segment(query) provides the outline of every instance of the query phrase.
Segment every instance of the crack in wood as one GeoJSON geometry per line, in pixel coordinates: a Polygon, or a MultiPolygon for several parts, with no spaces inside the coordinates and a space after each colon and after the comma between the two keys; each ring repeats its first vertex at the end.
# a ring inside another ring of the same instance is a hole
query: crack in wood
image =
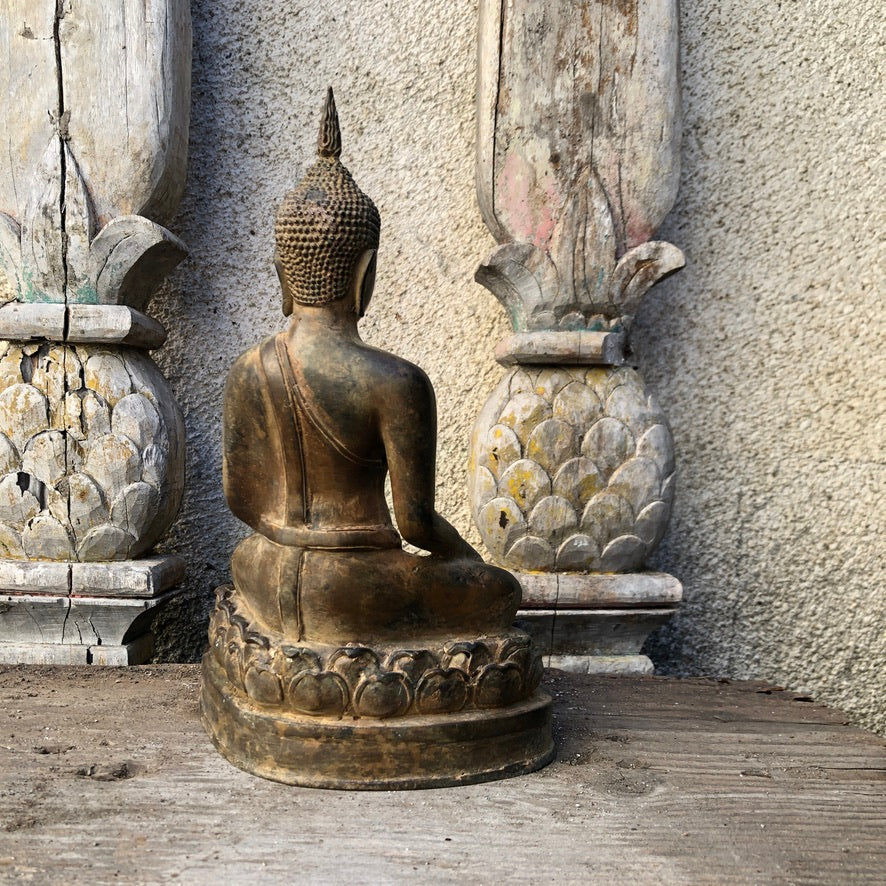
{"type": "Polygon", "coordinates": [[[498,50],[498,71],[495,100],[493,108],[493,121],[491,141],[491,189],[490,193],[492,216],[498,228],[496,239],[501,242],[500,236],[503,232],[497,216],[496,203],[497,188],[496,181],[498,130],[499,108],[503,77],[504,52],[502,50],[504,43],[505,17],[506,0],[501,0],[499,11],[498,50]]]}
{"type": "Polygon", "coordinates": [[[56,73],[58,96],[58,118],[56,122],[60,156],[60,189],[59,200],[62,270],[63,277],[62,286],[65,303],[68,299],[68,264],[67,259],[68,239],[66,231],[66,207],[67,161],[65,143],[68,133],[68,124],[69,116],[65,106],[63,70],[60,29],[64,14],[64,0],[57,0],[53,26],[53,36],[56,64],[56,73]]]}
{"type": "MultiPolygon", "coordinates": [[[[59,114],[58,129],[61,179],[60,188],[60,216],[62,253],[63,293],[66,306],[69,299],[68,262],[68,235],[66,229],[67,154],[68,124],[70,113],[65,106],[64,75],[61,41],[61,23],[65,15],[64,4],[65,0],[56,0],[56,7],[53,30],[58,90],[58,108],[59,114]]],[[[72,468],[69,449],[70,440],[67,428],[62,429],[65,477],[70,475],[72,468]]],[[[70,391],[67,367],[68,351],[64,350],[63,387],[65,401],[70,391]]],[[[63,340],[67,341],[69,328],[69,312],[66,307],[63,317],[63,340]]],[[[70,495],[65,496],[67,524],[71,526],[71,504],[70,495]]],[[[70,601],[72,576],[70,568],[68,574],[68,595],[70,601]]],[[[64,623],[67,624],[68,613],[64,623]]],[[[64,638],[64,625],[62,633],[64,638]]]]}

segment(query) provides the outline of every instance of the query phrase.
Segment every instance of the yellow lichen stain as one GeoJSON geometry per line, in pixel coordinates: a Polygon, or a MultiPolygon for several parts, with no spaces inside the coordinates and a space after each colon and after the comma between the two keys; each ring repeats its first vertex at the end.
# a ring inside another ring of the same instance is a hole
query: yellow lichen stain
{"type": "Polygon", "coordinates": [[[500,487],[500,492],[508,495],[516,501],[521,507],[525,509],[527,500],[528,491],[533,490],[536,484],[534,482],[535,478],[530,470],[524,467],[518,467],[507,476],[503,487],[500,487]]]}

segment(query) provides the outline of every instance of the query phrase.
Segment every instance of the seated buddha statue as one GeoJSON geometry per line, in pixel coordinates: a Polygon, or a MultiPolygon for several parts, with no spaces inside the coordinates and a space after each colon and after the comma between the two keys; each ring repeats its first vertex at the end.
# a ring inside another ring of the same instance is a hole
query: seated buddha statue
{"type": "MultiPolygon", "coordinates": [[[[512,574],[488,564],[435,509],[436,403],[429,379],[415,364],[363,343],[357,326],[373,294],[380,225],[379,212],[340,162],[341,136],[331,89],[321,123],[317,160],[283,202],[276,217],[276,264],[289,327],[242,354],[231,369],[224,393],[223,484],[230,510],[254,531],[235,548],[231,563],[233,587],[222,588],[210,632],[212,647],[204,660],[204,722],[222,752],[241,767],[289,783],[364,787],[365,776],[344,771],[358,764],[353,749],[315,759],[300,740],[279,738],[294,722],[314,736],[332,728],[321,719],[306,728],[299,718],[387,718],[499,708],[528,703],[543,721],[550,702],[536,698],[541,666],[525,635],[511,627],[522,593],[512,574]],[[396,529],[386,501],[384,484],[389,473],[396,529]],[[261,740],[248,733],[245,722],[263,731],[261,740]],[[403,540],[427,553],[406,552],[403,540]]],[[[539,721],[533,726],[532,765],[521,759],[520,772],[541,765],[550,754],[550,728],[539,721]]],[[[474,775],[515,767],[513,750],[483,750],[474,775]]],[[[448,783],[437,762],[423,768],[422,784],[448,783]]],[[[413,786],[402,771],[385,771],[383,784],[413,786]]],[[[401,722],[395,743],[407,735],[401,722]]]]}
{"type": "Polygon", "coordinates": [[[357,326],[372,297],[380,227],[379,212],[340,162],[341,143],[333,99],[329,97],[318,146],[318,160],[284,201],[276,218],[276,265],[282,290],[284,313],[291,317],[288,329],[244,353],[231,370],[224,395],[224,490],[232,512],[256,532],[238,546],[232,559],[233,582],[257,620],[294,641],[337,643],[397,641],[405,636],[444,637],[465,633],[498,633],[510,627],[520,600],[520,587],[510,573],[488,564],[435,509],[436,403],[430,381],[421,369],[401,358],[363,343],[357,326]],[[390,472],[396,531],[385,498],[385,478],[390,472]],[[401,538],[432,556],[412,554],[402,549],[401,538]]]}

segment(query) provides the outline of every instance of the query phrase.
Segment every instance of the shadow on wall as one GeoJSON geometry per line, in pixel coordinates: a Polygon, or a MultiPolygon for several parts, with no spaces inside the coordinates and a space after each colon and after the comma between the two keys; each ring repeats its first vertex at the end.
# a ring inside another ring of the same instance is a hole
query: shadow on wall
{"type": "Polygon", "coordinates": [[[269,197],[260,205],[268,186],[252,179],[250,171],[263,169],[260,153],[267,145],[251,127],[243,111],[260,48],[230,22],[221,20],[208,2],[191,4],[194,21],[194,63],[188,173],[185,197],[173,227],[190,248],[190,258],[154,301],[155,312],[170,332],[168,346],[159,356],[185,414],[187,445],[185,494],[178,520],[161,545],[187,558],[188,568],[184,594],[156,619],[154,629],[157,640],[157,661],[196,661],[203,652],[214,587],[229,580],[229,553],[246,531],[229,513],[221,488],[220,428],[222,392],[227,372],[236,355],[263,333],[274,329],[273,300],[255,296],[270,291],[272,244],[267,232],[243,227],[259,217],[268,229],[274,203],[269,197]]]}

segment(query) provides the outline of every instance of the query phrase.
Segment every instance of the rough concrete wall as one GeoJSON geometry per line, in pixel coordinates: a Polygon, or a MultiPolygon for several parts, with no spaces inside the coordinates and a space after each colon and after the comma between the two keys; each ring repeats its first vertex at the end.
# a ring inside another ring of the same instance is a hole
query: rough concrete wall
{"type": "Polygon", "coordinates": [[[883,502],[886,483],[886,326],[883,322],[883,172],[878,155],[883,145],[882,83],[878,84],[877,55],[886,33],[876,2],[745,3],[704,1],[683,3],[683,49],[685,129],[681,193],[662,234],[687,252],[687,269],[650,297],[634,339],[641,363],[670,414],[682,478],[674,518],[656,563],[684,579],[686,602],[678,617],[650,645],[650,653],[666,672],[759,677],[809,692],[822,701],[843,707],[868,726],[886,729],[886,552],[883,502]]]}
{"type": "MultiPolygon", "coordinates": [[[[883,137],[874,53],[885,32],[874,0],[771,4],[692,0],[682,8],[685,126],[683,179],[678,202],[660,235],[687,251],[688,268],[650,294],[634,335],[639,364],[671,417],[682,474],[672,526],[653,564],[682,578],[687,598],[681,614],[648,645],[663,672],[764,678],[800,689],[848,710],[860,722],[886,730],[881,684],[886,655],[883,523],[886,345],[876,297],[883,277],[881,181],[875,161],[883,137]]],[[[271,262],[273,211],[311,157],[325,84],[336,86],[347,166],[382,211],[383,231],[376,296],[363,326],[366,339],[423,365],[437,388],[440,423],[437,504],[477,544],[467,507],[464,473],[470,425],[501,373],[490,353],[508,326],[495,298],[472,282],[474,268],[494,245],[476,210],[473,181],[476,2],[442,3],[433,0],[266,4],[260,0],[194,0],[195,59],[189,191],[174,230],[189,243],[193,256],[153,306],[172,334],[158,357],[185,410],[189,438],[188,483],[182,514],[166,545],[189,559],[188,598],[158,624],[162,656],[181,659],[199,654],[211,588],[227,577],[229,552],[245,530],[227,511],[220,488],[219,419],[224,374],[237,354],[283,324],[271,262]]]]}

